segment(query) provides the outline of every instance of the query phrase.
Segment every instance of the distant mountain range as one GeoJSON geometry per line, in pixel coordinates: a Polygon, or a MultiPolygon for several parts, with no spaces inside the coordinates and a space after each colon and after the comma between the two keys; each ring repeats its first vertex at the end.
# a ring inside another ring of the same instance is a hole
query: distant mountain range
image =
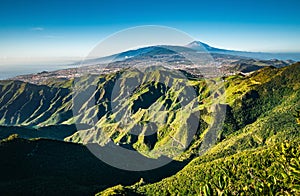
{"type": "MultiPolygon", "coordinates": [[[[241,72],[248,73],[262,68],[266,66],[282,67],[300,61],[300,53],[276,53],[252,52],[229,50],[213,47],[205,43],[199,41],[195,41],[183,46],[179,46],[161,45],[144,47],[133,50],[130,50],[104,57],[96,58],[87,58],[82,61],[77,61],[71,64],[66,65],[53,68],[49,66],[44,68],[40,67],[35,68],[30,71],[20,71],[7,74],[5,72],[0,74],[0,79],[7,79],[11,75],[10,79],[23,81],[40,84],[51,77],[69,78],[75,75],[79,72],[83,72],[79,67],[88,66],[95,66],[93,67],[86,67],[83,69],[89,73],[100,73],[99,67],[94,67],[100,65],[112,71],[117,67],[117,69],[139,64],[148,64],[160,62],[171,66],[178,69],[186,69],[186,67],[192,63],[198,63],[193,61],[194,59],[185,58],[185,54],[190,54],[187,56],[193,56],[197,59],[201,59],[201,55],[210,58],[211,63],[215,63],[216,66],[225,67],[223,71],[232,73],[241,72]]],[[[198,70],[198,72],[193,74],[200,75],[200,71],[204,75],[208,75],[207,70],[198,70]]]]}
{"type": "MultiPolygon", "coordinates": [[[[110,56],[92,59],[87,59],[82,62],[75,63],[76,67],[49,72],[42,72],[33,74],[17,76],[17,77],[11,79],[37,84],[47,84],[55,78],[63,80],[67,80],[71,78],[80,76],[83,74],[95,74],[93,75],[112,73],[125,68],[140,66],[162,65],[172,69],[177,69],[182,71],[192,77],[215,77],[220,74],[225,75],[230,75],[242,72],[243,74],[247,74],[265,67],[269,67],[270,66],[278,68],[286,66],[296,62],[293,60],[279,60],[282,59],[290,59],[291,54],[260,53],[237,51],[221,49],[213,47],[199,41],[195,41],[185,46],[173,46],[165,45],[144,47],[139,49],[126,51],[116,54],[110,56]]],[[[295,55],[300,57],[300,54],[293,54],[295,55]]]]}
{"type": "Polygon", "coordinates": [[[200,41],[194,41],[184,46],[175,46],[163,45],[144,47],[138,49],[125,51],[120,53],[104,57],[93,59],[88,59],[83,62],[84,64],[105,63],[109,62],[122,61],[128,59],[128,58],[139,57],[151,54],[167,54],[172,52],[175,53],[179,51],[183,52],[191,50],[206,52],[210,54],[222,54],[242,57],[247,58],[251,58],[259,60],[272,60],[270,59],[287,60],[300,61],[300,53],[286,53],[282,52],[280,53],[258,52],[239,51],[233,50],[222,49],[214,47],[200,41]]]}
{"type": "Polygon", "coordinates": [[[228,54],[229,55],[240,56],[257,59],[262,60],[278,59],[279,60],[289,60],[300,61],[300,53],[277,53],[259,52],[255,52],[241,51],[222,49],[213,47],[205,43],[198,41],[194,41],[187,45],[186,46],[186,47],[197,50],[203,50],[203,49],[210,53],[228,54]]]}

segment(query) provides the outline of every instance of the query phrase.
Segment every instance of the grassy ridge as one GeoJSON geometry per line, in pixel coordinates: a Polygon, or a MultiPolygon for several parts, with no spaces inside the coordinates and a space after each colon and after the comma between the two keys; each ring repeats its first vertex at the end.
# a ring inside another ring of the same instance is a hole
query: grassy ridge
{"type": "MultiPolygon", "coordinates": [[[[11,125],[41,126],[50,125],[71,125],[77,122],[96,126],[101,132],[94,132],[90,130],[80,130],[64,140],[80,143],[96,143],[104,144],[109,140],[135,150],[146,156],[155,158],[159,155],[172,157],[179,161],[188,161],[194,158],[182,171],[157,183],[150,184],[159,179],[146,176],[144,180],[132,186],[116,186],[100,194],[140,194],[153,195],[202,194],[206,195],[225,194],[269,194],[277,192],[295,194],[299,193],[296,185],[299,184],[298,172],[299,128],[300,90],[300,63],[278,69],[270,67],[262,69],[246,77],[240,75],[225,77],[221,80],[190,80],[162,69],[154,70],[151,74],[147,75],[138,71],[124,72],[101,76],[89,76],[81,78],[71,87],[72,81],[68,81],[64,84],[52,82],[50,86],[38,86],[14,81],[5,81],[0,83],[0,125],[11,125]],[[216,122],[213,117],[220,111],[225,111],[223,127],[215,126],[216,122]],[[185,88],[175,88],[179,84],[184,84],[185,88]],[[192,127],[195,120],[199,121],[199,125],[192,127]],[[283,164],[281,158],[288,160],[287,165],[283,164]],[[197,130],[194,135],[188,133],[193,129],[197,130]],[[132,89],[130,84],[141,84],[132,89]],[[195,92],[195,97],[189,96],[190,92],[195,92]],[[190,98],[185,101],[180,94],[190,98]],[[290,169],[282,171],[281,167],[290,169]],[[119,89],[114,92],[116,85],[119,89]],[[189,136],[192,140],[189,145],[189,136]],[[130,89],[132,94],[128,96],[130,89]]],[[[103,189],[118,184],[129,185],[139,181],[141,174],[137,175],[132,178],[128,178],[128,173],[117,172],[109,170],[107,174],[99,171],[98,176],[110,176],[112,171],[117,177],[106,179],[102,181],[89,181],[90,185],[75,186],[76,183],[70,181],[72,188],[83,188],[83,193],[93,186],[103,189]]],[[[3,157],[10,157],[9,153],[14,152],[13,147],[22,144],[34,145],[43,141],[29,141],[16,142],[4,141],[2,150],[11,144],[10,149],[3,157]]],[[[66,170],[72,177],[84,175],[73,173],[61,163],[62,171],[66,170]]],[[[73,148],[84,148],[80,145],[68,144],[73,146],[64,153],[69,154],[73,148]]],[[[20,180],[23,169],[11,175],[20,180]]],[[[179,170],[177,166],[168,170],[173,172],[161,176],[168,176],[179,170]]],[[[31,178],[28,182],[17,181],[19,185],[28,183],[27,189],[33,190],[29,186],[31,178]]],[[[67,148],[64,143],[56,143],[52,147],[59,145],[62,149],[67,148]]],[[[60,179],[58,173],[50,184],[55,184],[55,178],[60,179]]],[[[9,159],[4,168],[14,160],[9,159]]],[[[10,192],[16,183],[12,183],[11,187],[10,192]]],[[[39,157],[42,161],[48,157],[39,157]]],[[[29,161],[29,165],[38,163],[29,161]]],[[[68,188],[60,191],[72,191],[68,188]]],[[[57,162],[61,161],[62,157],[58,157],[57,162]]],[[[45,169],[52,166],[46,164],[45,169]]],[[[40,172],[37,177],[44,176],[40,172]]],[[[20,162],[23,158],[14,162],[20,162]]]]}
{"type": "Polygon", "coordinates": [[[144,185],[136,185],[129,187],[117,186],[100,193],[106,195],[114,195],[114,193],[130,195],[130,194],[155,195],[211,195],[221,194],[229,195],[234,194],[255,195],[259,194],[269,195],[273,195],[277,193],[295,195],[299,194],[299,141],[300,131],[299,122],[300,92],[299,90],[300,80],[299,76],[300,72],[300,63],[279,69],[271,68],[266,68],[246,77],[233,76],[226,78],[226,96],[224,103],[227,108],[225,123],[223,128],[220,132],[219,142],[203,155],[195,159],[181,171],[171,177],[154,184],[144,185]]]}
{"type": "Polygon", "coordinates": [[[299,157],[300,147],[299,139],[297,142],[286,142],[253,150],[247,150],[224,158],[216,159],[212,161],[210,155],[197,158],[182,170],[175,175],[153,184],[138,183],[130,187],[116,186],[99,193],[99,195],[278,195],[296,195],[300,194],[300,161],[299,157]]]}

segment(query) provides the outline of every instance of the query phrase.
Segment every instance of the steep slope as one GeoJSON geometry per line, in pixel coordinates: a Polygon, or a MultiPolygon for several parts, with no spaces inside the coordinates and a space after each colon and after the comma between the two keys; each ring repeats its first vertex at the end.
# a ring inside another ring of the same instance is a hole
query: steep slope
{"type": "MultiPolygon", "coordinates": [[[[112,74],[99,76],[90,76],[82,77],[73,82],[65,82],[69,85],[64,85],[61,81],[53,82],[49,86],[41,85],[36,85],[15,81],[5,81],[0,85],[2,94],[0,111],[1,119],[0,124],[7,126],[19,126],[40,127],[52,125],[79,125],[83,124],[91,126],[95,125],[103,131],[101,137],[93,138],[93,133],[84,130],[77,133],[67,140],[75,142],[92,143],[97,142],[103,144],[110,138],[116,143],[127,145],[150,156],[150,152],[156,150],[155,146],[163,145],[169,143],[167,146],[173,145],[173,140],[179,141],[174,150],[187,146],[191,137],[181,137],[178,134],[186,132],[189,126],[188,122],[193,118],[197,119],[194,131],[202,132],[208,127],[207,123],[202,118],[198,117],[198,113],[203,110],[203,114],[209,116],[211,111],[197,106],[198,99],[209,102],[210,90],[207,84],[204,80],[194,81],[190,81],[179,71],[173,71],[163,68],[156,68],[147,75],[137,70],[127,71],[123,71],[112,74]],[[165,123],[167,120],[172,128],[166,127],[165,123]],[[141,132],[132,134],[135,129],[141,132]],[[158,131],[158,135],[154,135],[150,134],[158,131]],[[131,123],[125,121],[131,118],[131,123]],[[132,89],[132,84],[137,86],[132,89]],[[91,138],[87,142],[86,138],[91,138]],[[173,139],[168,138],[172,135],[173,139]],[[150,136],[144,137],[145,134],[150,136]]],[[[36,138],[42,135],[36,134],[36,138]]]]}
{"type": "Polygon", "coordinates": [[[66,125],[83,124],[90,126],[95,126],[101,131],[85,130],[77,132],[65,140],[82,143],[98,143],[102,145],[111,140],[115,143],[135,149],[147,156],[157,157],[156,151],[163,152],[163,155],[170,156],[175,152],[185,152],[179,157],[174,156],[180,161],[196,155],[201,147],[204,151],[212,144],[223,140],[231,134],[245,133],[246,135],[257,129],[254,139],[255,143],[262,144],[268,142],[267,137],[279,134],[283,129],[293,132],[293,114],[289,111],[299,104],[299,63],[281,69],[271,68],[265,68],[247,77],[237,76],[225,77],[223,82],[206,79],[188,79],[180,72],[170,71],[164,68],[154,69],[148,74],[135,70],[118,72],[113,74],[98,76],[88,76],[80,78],[75,81],[57,82],[52,82],[51,86],[35,85],[14,81],[2,81],[0,87],[1,96],[0,109],[1,125],[44,126],[66,124],[66,125]],[[214,111],[226,111],[225,123],[223,128],[218,128],[212,132],[214,121],[214,111]],[[259,127],[270,130],[266,134],[259,127]],[[208,138],[207,133],[213,134],[213,138],[208,138]],[[188,134],[188,130],[193,130],[195,134],[188,134]],[[162,150],[172,148],[173,152],[162,150]],[[275,130],[276,125],[284,124],[275,130]],[[183,84],[183,88],[176,88],[183,84]]]}
{"type": "Polygon", "coordinates": [[[48,121],[52,121],[52,125],[59,124],[72,117],[72,113],[70,109],[70,102],[72,97],[70,93],[70,89],[64,88],[52,88],[44,85],[40,85],[40,86],[22,82],[16,81],[0,81],[0,125],[27,125],[31,126],[40,124],[41,122],[48,121]]]}
{"type": "MultiPolygon", "coordinates": [[[[246,193],[250,195],[261,194],[289,193],[295,195],[299,194],[299,179],[300,161],[298,156],[300,137],[300,127],[296,117],[300,107],[300,81],[299,77],[300,71],[300,64],[299,63],[279,69],[273,68],[266,68],[246,77],[237,76],[233,76],[226,78],[226,97],[225,102],[227,106],[226,117],[224,126],[220,132],[219,142],[202,155],[196,158],[181,171],[175,175],[160,182],[154,184],[144,185],[136,185],[129,187],[115,187],[101,193],[109,195],[114,192],[131,194],[154,195],[175,195],[179,194],[188,195],[202,194],[211,195],[220,194],[225,191],[228,194],[239,194],[246,193]],[[286,171],[281,169],[286,167],[286,171]]],[[[195,151],[199,153],[199,148],[195,151]]]]}
{"type": "Polygon", "coordinates": [[[299,185],[300,181],[299,175],[300,169],[300,164],[299,153],[300,147],[299,140],[296,142],[287,142],[262,148],[240,152],[232,156],[213,160],[209,155],[196,159],[175,175],[153,184],[136,184],[132,186],[126,187],[119,185],[108,189],[96,195],[110,196],[108,195],[273,195],[277,194],[288,195],[299,195],[300,191],[299,185]]]}
{"type": "MultiPolygon", "coordinates": [[[[95,99],[91,98],[95,92],[91,89],[91,97],[86,93],[84,98],[79,98],[85,103],[84,107],[78,108],[81,123],[94,124],[96,129],[85,131],[80,131],[65,140],[70,141],[84,143],[97,143],[104,145],[111,140],[115,143],[126,148],[134,149],[146,156],[156,158],[160,156],[165,156],[175,158],[179,160],[187,159],[192,154],[190,153],[182,157],[176,156],[181,153],[207,131],[211,129],[210,125],[214,124],[213,118],[214,110],[218,110],[215,102],[214,97],[221,95],[222,85],[215,81],[201,79],[197,80],[189,80],[180,72],[166,69],[161,68],[155,68],[151,72],[135,70],[131,70],[112,78],[108,84],[104,82],[104,86],[93,87],[90,85],[91,88],[100,88],[99,93],[96,89],[95,99]],[[92,105],[95,101],[101,106],[96,107],[92,105]],[[194,139],[194,133],[197,133],[194,139]]],[[[79,81],[78,89],[84,86],[79,81]]],[[[199,142],[194,145],[201,145],[199,142]]]]}

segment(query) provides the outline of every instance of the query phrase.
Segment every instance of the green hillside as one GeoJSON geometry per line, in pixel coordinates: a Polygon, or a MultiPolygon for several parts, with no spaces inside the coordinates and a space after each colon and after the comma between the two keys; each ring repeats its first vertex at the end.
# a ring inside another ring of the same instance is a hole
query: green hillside
{"type": "Polygon", "coordinates": [[[299,157],[300,147],[299,140],[296,142],[287,142],[266,147],[261,147],[254,150],[246,150],[224,158],[220,158],[216,159],[209,154],[195,159],[187,166],[175,175],[153,184],[142,183],[138,183],[132,186],[126,187],[120,185],[107,189],[97,195],[206,195],[204,196],[213,195],[300,195],[300,161],[299,157]]]}
{"type": "Polygon", "coordinates": [[[4,183],[8,180],[3,178],[2,184],[7,194],[17,186],[27,185],[21,190],[37,193],[44,189],[48,192],[50,187],[41,186],[37,192],[28,184],[36,184],[39,178],[50,182],[51,186],[63,180],[67,175],[72,179],[93,176],[91,181],[87,180],[86,184],[81,181],[78,187],[72,180],[60,187],[59,192],[92,194],[110,187],[120,184],[101,193],[110,194],[183,195],[205,194],[209,195],[222,194],[269,194],[277,192],[294,195],[298,195],[299,175],[299,154],[295,151],[299,148],[300,74],[300,62],[283,68],[266,67],[247,76],[237,75],[220,78],[207,79],[191,77],[179,71],[175,71],[160,67],[148,68],[143,71],[132,69],[125,69],[113,74],[97,76],[91,75],[68,81],[48,81],[43,85],[37,85],[16,81],[0,81],[0,139],[16,133],[22,138],[44,138],[67,141],[31,140],[16,139],[1,142],[2,156],[7,161],[0,167],[9,172],[15,167],[10,167],[11,161],[15,164],[24,161],[25,167],[16,171],[9,181],[9,185],[4,183]],[[109,143],[114,143],[122,148],[134,150],[143,158],[158,159],[166,156],[175,160],[165,168],[161,168],[150,172],[133,174],[121,170],[103,169],[103,163],[98,167],[99,162],[82,144],[100,145],[99,148],[105,147],[109,143]],[[50,146],[59,156],[42,152],[31,158],[25,150],[38,144],[42,146],[50,146]],[[82,163],[77,161],[76,154],[83,152],[88,153],[81,156],[91,157],[89,161],[82,163]],[[93,174],[86,170],[77,169],[95,162],[94,168],[98,171],[93,174]],[[44,175],[44,169],[52,172],[59,167],[59,172],[51,178],[44,175]],[[72,171],[65,162],[65,155],[69,156],[74,167],[72,171]],[[25,170],[36,172],[36,178],[24,173],[26,180],[22,177],[25,170]],[[37,170],[33,165],[41,165],[44,160],[48,163],[37,170]],[[55,146],[59,146],[66,151],[58,152],[55,146]],[[288,161],[282,164],[282,159],[288,161]],[[108,176],[115,176],[111,180],[108,176]],[[104,170],[108,173],[100,173],[104,170]]]}
{"type": "Polygon", "coordinates": [[[299,135],[300,131],[299,120],[300,93],[299,88],[300,80],[299,76],[300,72],[300,64],[296,64],[280,69],[270,68],[266,68],[255,73],[247,77],[233,76],[226,78],[226,99],[227,107],[225,123],[218,143],[210,149],[202,156],[196,158],[181,171],[171,177],[154,184],[140,185],[136,185],[129,187],[117,186],[100,193],[104,195],[125,194],[160,195],[212,195],[221,194],[268,195],[272,195],[279,193],[286,195],[295,195],[299,194],[299,171],[300,167],[299,162],[299,135]]]}
{"type": "Polygon", "coordinates": [[[2,125],[15,126],[13,125],[33,126],[38,125],[43,122],[49,122],[48,125],[55,125],[63,123],[66,120],[72,117],[72,113],[70,107],[70,102],[72,98],[70,93],[70,89],[64,88],[48,87],[50,86],[42,85],[40,86],[22,82],[18,81],[0,81],[0,124],[2,125]]]}

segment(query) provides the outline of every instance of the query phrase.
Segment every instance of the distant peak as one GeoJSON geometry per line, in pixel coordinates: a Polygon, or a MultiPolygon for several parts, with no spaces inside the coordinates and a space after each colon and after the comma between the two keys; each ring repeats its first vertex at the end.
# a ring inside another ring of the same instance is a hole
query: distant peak
{"type": "Polygon", "coordinates": [[[209,45],[200,41],[194,41],[192,42],[187,45],[186,46],[186,47],[194,49],[204,49],[208,51],[218,51],[223,49],[220,49],[212,47],[209,45]]]}
{"type": "Polygon", "coordinates": [[[186,46],[208,46],[211,47],[209,45],[204,43],[200,41],[194,41],[190,43],[186,46]]]}

